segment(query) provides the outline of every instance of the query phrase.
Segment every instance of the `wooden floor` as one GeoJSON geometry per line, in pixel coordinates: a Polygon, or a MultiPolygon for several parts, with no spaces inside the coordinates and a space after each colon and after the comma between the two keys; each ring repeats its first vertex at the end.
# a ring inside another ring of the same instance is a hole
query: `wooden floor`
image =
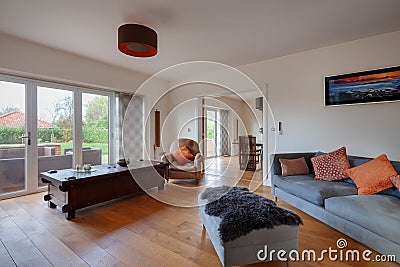
{"type": "MultiPolygon", "coordinates": [[[[146,266],[222,266],[200,222],[197,207],[185,208],[168,205],[158,201],[146,194],[142,194],[98,205],[78,211],[74,220],[68,222],[59,210],[49,209],[43,199],[44,192],[22,197],[0,201],[0,266],[146,266]]],[[[336,248],[336,239],[345,238],[348,242],[348,248],[363,250],[368,248],[283,202],[278,200],[279,206],[292,210],[302,217],[305,225],[300,227],[299,238],[299,250],[310,249],[321,251],[330,247],[336,248]]],[[[232,184],[234,180],[238,185],[248,186],[262,177],[261,172],[243,172],[240,179],[234,176],[240,171],[227,168],[228,164],[235,165],[235,158],[221,158],[213,162],[203,180],[197,185],[187,181],[173,181],[165,187],[167,192],[170,187],[183,187],[196,188],[203,185],[228,183],[232,184]],[[225,173],[218,177],[218,172],[225,173]]],[[[289,266],[400,266],[394,263],[336,262],[326,260],[322,262],[289,262],[289,266]]],[[[260,186],[256,192],[271,199],[270,187],[260,186]]],[[[287,266],[282,262],[271,262],[269,263],[255,264],[250,266],[287,266]]]]}

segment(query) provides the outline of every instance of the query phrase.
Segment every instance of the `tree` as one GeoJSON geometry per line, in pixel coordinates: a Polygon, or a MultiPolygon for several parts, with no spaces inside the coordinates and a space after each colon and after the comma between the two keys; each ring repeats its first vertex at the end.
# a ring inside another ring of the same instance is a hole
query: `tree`
{"type": "Polygon", "coordinates": [[[207,123],[207,138],[210,139],[214,139],[215,135],[215,122],[211,120],[208,120],[207,123]]]}
{"type": "Polygon", "coordinates": [[[85,125],[95,127],[108,128],[108,97],[102,96],[98,96],[89,101],[86,107],[86,112],[84,120],[85,125]]]}
{"type": "Polygon", "coordinates": [[[3,108],[0,111],[0,115],[1,115],[17,111],[20,111],[20,109],[16,107],[7,106],[3,108]]]}
{"type": "Polygon", "coordinates": [[[71,128],[72,126],[73,106],[73,102],[71,97],[67,96],[62,99],[54,104],[54,106],[53,123],[57,124],[57,122],[58,122],[71,119],[71,128]]]}
{"type": "Polygon", "coordinates": [[[54,106],[53,123],[57,126],[62,129],[63,141],[66,142],[71,141],[72,139],[73,105],[72,97],[68,96],[55,103],[54,106]]]}

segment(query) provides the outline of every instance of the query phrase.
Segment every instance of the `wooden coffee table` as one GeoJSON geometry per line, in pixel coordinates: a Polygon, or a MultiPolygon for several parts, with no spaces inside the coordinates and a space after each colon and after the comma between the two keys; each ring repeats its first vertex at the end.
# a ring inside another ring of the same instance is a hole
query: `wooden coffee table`
{"type": "Polygon", "coordinates": [[[137,161],[129,163],[129,169],[126,167],[121,167],[117,164],[93,166],[91,172],[83,173],[79,173],[74,169],[57,170],[57,173],[42,172],[40,175],[42,182],[48,184],[48,194],[44,195],[44,200],[48,202],[48,206],[51,208],[61,207],[62,212],[66,214],[66,220],[74,219],[76,210],[107,201],[140,192],[144,190],[156,187],[159,189],[163,189],[165,181],[168,177],[168,164],[162,162],[152,161],[137,161]],[[131,173],[134,175],[135,179],[132,177],[131,173]]]}

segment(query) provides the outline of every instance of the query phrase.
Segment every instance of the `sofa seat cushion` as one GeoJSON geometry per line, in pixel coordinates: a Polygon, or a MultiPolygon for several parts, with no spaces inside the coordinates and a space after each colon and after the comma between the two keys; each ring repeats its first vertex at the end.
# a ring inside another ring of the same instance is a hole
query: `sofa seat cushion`
{"type": "Polygon", "coordinates": [[[274,185],[283,190],[298,197],[320,206],[324,206],[324,200],[331,197],[338,196],[357,195],[357,188],[353,185],[344,182],[338,181],[330,182],[332,181],[315,180],[314,175],[310,174],[308,175],[304,175],[288,176],[284,177],[280,175],[274,175],[274,185]]]}
{"type": "Polygon", "coordinates": [[[325,209],[329,212],[363,227],[387,239],[399,244],[400,240],[400,215],[399,211],[400,203],[400,199],[393,196],[381,195],[353,195],[355,196],[334,197],[325,200],[325,209]]]}

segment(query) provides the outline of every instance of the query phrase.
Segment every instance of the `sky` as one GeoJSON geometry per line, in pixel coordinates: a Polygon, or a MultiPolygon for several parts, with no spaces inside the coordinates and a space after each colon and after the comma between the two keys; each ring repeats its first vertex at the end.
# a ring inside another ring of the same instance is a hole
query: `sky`
{"type": "MultiPolygon", "coordinates": [[[[55,103],[68,96],[72,97],[72,92],[65,90],[54,89],[43,87],[38,87],[38,115],[39,119],[51,122],[53,117],[55,103]]],[[[8,82],[0,81],[0,110],[6,107],[17,107],[20,111],[24,112],[25,106],[25,84],[12,83],[8,82]]],[[[89,101],[96,97],[96,95],[84,93],[82,99],[83,105],[86,106],[89,101]]],[[[83,110],[83,117],[85,114],[85,107],[83,110]]]]}

